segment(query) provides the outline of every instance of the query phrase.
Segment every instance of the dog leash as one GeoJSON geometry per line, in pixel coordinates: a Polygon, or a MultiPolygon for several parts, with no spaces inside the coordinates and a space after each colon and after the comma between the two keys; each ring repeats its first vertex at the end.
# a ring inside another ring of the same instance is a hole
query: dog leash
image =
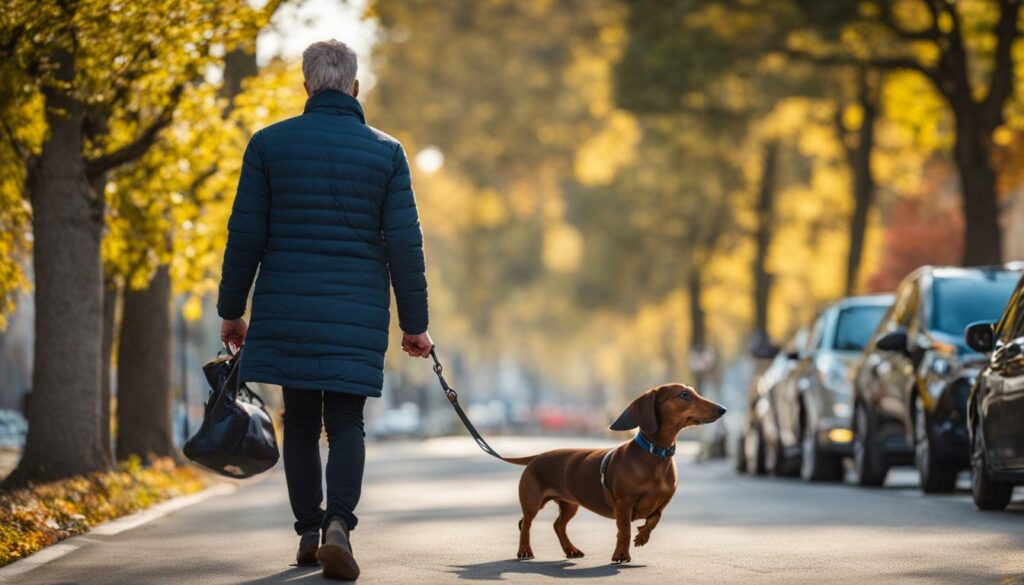
{"type": "Polygon", "coordinates": [[[464,426],[474,439],[480,448],[487,454],[504,461],[505,459],[490,446],[477,430],[464,411],[458,401],[458,396],[456,392],[447,382],[443,375],[443,367],[438,358],[434,347],[431,348],[430,355],[434,362],[433,369],[446,396],[464,426]]]}

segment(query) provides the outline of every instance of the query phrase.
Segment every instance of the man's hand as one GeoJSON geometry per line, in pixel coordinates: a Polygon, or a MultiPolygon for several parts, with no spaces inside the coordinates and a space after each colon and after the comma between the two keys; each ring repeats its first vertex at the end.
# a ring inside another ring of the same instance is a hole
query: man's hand
{"type": "Polygon", "coordinates": [[[242,318],[230,320],[223,320],[221,330],[221,341],[233,351],[237,351],[244,343],[247,332],[247,322],[242,318]]]}
{"type": "Polygon", "coordinates": [[[429,357],[433,344],[432,340],[428,332],[424,332],[416,335],[404,334],[402,342],[402,349],[412,357],[421,357],[425,358],[429,357]]]}

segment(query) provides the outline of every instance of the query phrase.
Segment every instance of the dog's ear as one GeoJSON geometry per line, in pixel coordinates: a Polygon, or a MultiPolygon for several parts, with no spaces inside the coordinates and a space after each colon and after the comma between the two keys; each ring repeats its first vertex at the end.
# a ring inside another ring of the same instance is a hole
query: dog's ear
{"type": "Polygon", "coordinates": [[[658,427],[656,408],[656,400],[657,392],[652,389],[631,402],[618,418],[610,427],[611,430],[624,431],[639,427],[645,435],[650,436],[656,434],[658,427]]]}

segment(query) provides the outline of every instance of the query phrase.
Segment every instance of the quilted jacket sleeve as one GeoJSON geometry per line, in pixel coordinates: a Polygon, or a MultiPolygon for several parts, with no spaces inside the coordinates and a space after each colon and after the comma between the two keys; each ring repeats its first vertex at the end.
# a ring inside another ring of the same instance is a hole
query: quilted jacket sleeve
{"type": "Polygon", "coordinates": [[[250,141],[245,152],[237,191],[228,225],[228,238],[223,262],[217,309],[222,319],[233,319],[241,317],[245,312],[248,295],[258,266],[262,258],[267,238],[270,205],[270,191],[264,164],[264,147],[262,133],[257,131],[250,141]]]}
{"type": "Polygon", "coordinates": [[[397,145],[394,155],[393,173],[388,184],[382,212],[382,229],[385,243],[389,269],[397,303],[400,328],[407,334],[418,334],[427,330],[428,322],[427,289],[423,248],[423,238],[411,181],[411,175],[405,151],[401,145],[397,145]]]}

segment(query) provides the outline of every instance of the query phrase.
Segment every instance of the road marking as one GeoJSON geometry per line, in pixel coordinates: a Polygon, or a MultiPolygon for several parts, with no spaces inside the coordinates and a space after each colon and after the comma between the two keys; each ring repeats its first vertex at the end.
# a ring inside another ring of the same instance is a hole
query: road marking
{"type": "Polygon", "coordinates": [[[176,497],[141,511],[99,525],[87,532],[41,550],[31,555],[0,568],[0,583],[13,583],[15,578],[89,544],[94,544],[101,541],[89,537],[115,535],[142,525],[186,507],[196,504],[212,497],[231,494],[238,490],[234,483],[220,483],[191,495],[176,497]]]}

